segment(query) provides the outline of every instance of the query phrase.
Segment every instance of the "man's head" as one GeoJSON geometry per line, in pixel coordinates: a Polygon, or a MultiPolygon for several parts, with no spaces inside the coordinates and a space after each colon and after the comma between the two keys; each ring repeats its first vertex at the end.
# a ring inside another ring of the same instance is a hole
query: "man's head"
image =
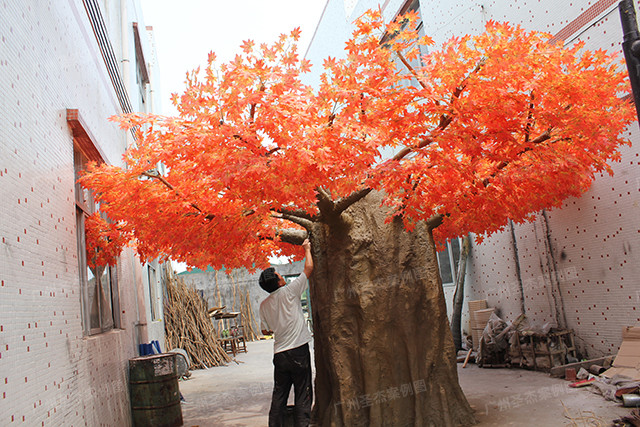
{"type": "Polygon", "coordinates": [[[271,267],[264,270],[261,274],[259,278],[259,284],[261,288],[270,293],[273,292],[286,283],[280,274],[277,273],[273,267],[271,267]]]}

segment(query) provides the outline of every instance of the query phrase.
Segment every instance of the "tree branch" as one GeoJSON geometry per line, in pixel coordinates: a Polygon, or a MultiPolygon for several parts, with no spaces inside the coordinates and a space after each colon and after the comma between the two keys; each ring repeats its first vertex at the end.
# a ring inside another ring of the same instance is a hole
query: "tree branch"
{"type": "Polygon", "coordinates": [[[320,211],[321,215],[328,217],[332,216],[335,209],[335,204],[330,195],[325,189],[321,187],[316,188],[318,202],[317,206],[320,211]]]}
{"type": "Polygon", "coordinates": [[[427,88],[425,84],[421,81],[416,71],[415,70],[406,59],[403,54],[399,51],[395,51],[397,55],[400,60],[411,73],[418,82],[422,87],[423,89],[427,88]]]}
{"type": "Polygon", "coordinates": [[[316,190],[322,200],[333,203],[333,201],[329,193],[325,189],[321,187],[317,187],[316,190]]]}
{"type": "Polygon", "coordinates": [[[265,157],[269,157],[272,154],[282,149],[280,147],[276,147],[270,150],[265,153],[265,157]]]}
{"type": "Polygon", "coordinates": [[[281,241],[292,244],[297,245],[301,245],[308,236],[307,232],[303,230],[291,229],[284,229],[280,230],[276,230],[276,235],[279,236],[281,241]]]}
{"type": "MultiPolygon", "coordinates": [[[[458,99],[467,86],[466,82],[470,79],[472,75],[480,71],[485,64],[487,59],[486,58],[482,58],[471,72],[463,78],[452,94],[451,101],[458,99]]],[[[427,137],[414,147],[406,147],[401,150],[390,160],[394,161],[398,161],[402,159],[412,152],[421,149],[435,141],[429,137],[427,137]]],[[[443,114],[440,119],[440,121],[436,129],[442,131],[452,122],[454,116],[443,114]]],[[[415,74],[415,72],[398,51],[400,58],[410,70],[415,74]]]]}
{"type": "Polygon", "coordinates": [[[331,217],[338,216],[352,205],[363,198],[373,190],[371,188],[367,187],[355,191],[349,195],[334,202],[331,198],[327,191],[320,187],[317,188],[318,196],[318,206],[322,214],[331,217]]]}
{"type": "Polygon", "coordinates": [[[299,209],[280,208],[275,210],[274,211],[279,213],[297,217],[302,219],[306,219],[310,221],[317,221],[317,217],[308,213],[303,210],[299,209]]]}
{"type": "MultiPolygon", "coordinates": [[[[414,151],[425,147],[430,144],[434,142],[434,140],[429,138],[424,138],[419,144],[414,147],[406,147],[401,150],[393,157],[386,162],[393,161],[398,161],[405,157],[409,154],[414,151]]],[[[445,130],[442,127],[441,130],[445,130]]]]}
{"type": "MultiPolygon", "coordinates": [[[[543,143],[551,138],[551,134],[552,128],[550,128],[536,138],[530,141],[534,146],[526,147],[518,153],[517,153],[515,158],[518,158],[524,154],[530,151],[534,150],[536,144],[537,145],[543,143]]],[[[496,168],[495,172],[493,172],[490,176],[483,179],[482,182],[485,189],[490,183],[491,179],[495,178],[500,171],[508,166],[513,160],[501,162],[496,168]]],[[[557,138],[550,142],[550,144],[563,140],[567,140],[569,138],[557,138]]]]}
{"type": "Polygon", "coordinates": [[[170,189],[176,192],[176,194],[179,194],[171,184],[158,173],[154,174],[146,171],[142,173],[141,172],[140,176],[144,176],[158,180],[170,189]]]}
{"type": "Polygon", "coordinates": [[[328,116],[327,128],[328,127],[332,127],[337,114],[333,113],[328,116]]]}
{"type": "MultiPolygon", "coordinates": [[[[158,173],[154,174],[146,171],[142,173],[141,172],[140,176],[145,176],[153,179],[157,179],[159,181],[164,185],[171,190],[179,197],[184,198],[180,192],[171,184],[163,177],[158,173]]],[[[205,219],[211,220],[216,217],[212,214],[208,214],[204,212],[193,202],[189,202],[189,205],[205,216],[205,219]]]]}
{"type": "Polygon", "coordinates": [[[272,215],[277,218],[284,219],[294,223],[300,225],[306,229],[309,230],[311,229],[313,225],[313,221],[311,221],[307,219],[301,218],[297,216],[284,213],[280,213],[279,215],[277,214],[272,215]]]}
{"type": "MultiPolygon", "coordinates": [[[[257,103],[254,103],[250,104],[250,111],[249,113],[250,117],[250,121],[253,122],[254,120],[256,108],[257,103]]],[[[259,89],[260,92],[264,92],[266,88],[264,84],[264,82],[261,82],[259,89]]]]}
{"type": "Polygon", "coordinates": [[[533,90],[530,94],[530,98],[529,109],[527,116],[527,123],[525,127],[525,143],[528,143],[530,138],[530,133],[533,126],[532,120],[533,116],[534,102],[533,104],[534,98],[533,90]]]}
{"type": "MultiPolygon", "coordinates": [[[[548,128],[546,131],[536,138],[532,140],[531,141],[532,144],[539,144],[551,138],[551,132],[554,128],[548,128]]],[[[529,151],[527,150],[525,149],[525,151],[529,151]]],[[[556,141],[553,142],[557,142],[557,139],[556,141]]]]}
{"type": "Polygon", "coordinates": [[[444,215],[440,214],[436,214],[427,220],[427,225],[430,230],[432,230],[436,228],[441,225],[443,221],[444,215]]]}
{"type": "Polygon", "coordinates": [[[345,198],[341,198],[335,202],[334,207],[334,214],[339,215],[343,212],[349,207],[358,201],[362,199],[368,195],[373,189],[367,187],[355,191],[345,198]]]}

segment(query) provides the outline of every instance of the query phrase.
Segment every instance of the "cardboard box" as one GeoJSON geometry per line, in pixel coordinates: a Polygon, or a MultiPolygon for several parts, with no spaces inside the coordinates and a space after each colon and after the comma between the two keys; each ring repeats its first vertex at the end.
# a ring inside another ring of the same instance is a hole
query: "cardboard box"
{"type": "Polygon", "coordinates": [[[472,348],[477,351],[482,333],[491,313],[494,309],[488,309],[487,300],[477,300],[473,301],[469,301],[468,304],[470,316],[470,325],[472,340],[472,348]],[[490,314],[486,314],[487,310],[490,314]]]}
{"type": "Polygon", "coordinates": [[[625,327],[622,334],[623,340],[617,355],[614,360],[611,368],[601,374],[610,378],[617,374],[626,376],[634,380],[640,380],[640,327],[625,327]]]}

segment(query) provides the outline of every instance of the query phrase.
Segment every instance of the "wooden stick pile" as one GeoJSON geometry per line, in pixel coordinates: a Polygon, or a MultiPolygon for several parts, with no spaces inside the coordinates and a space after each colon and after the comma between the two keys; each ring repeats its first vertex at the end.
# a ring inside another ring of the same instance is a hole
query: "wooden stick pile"
{"type": "MultiPolygon", "coordinates": [[[[256,320],[254,316],[248,290],[242,291],[232,272],[230,276],[233,288],[233,306],[232,304],[233,311],[240,311],[240,321],[244,328],[245,341],[255,341],[259,340],[261,335],[262,335],[256,320]],[[239,309],[237,309],[238,305],[237,302],[239,302],[239,309]]],[[[217,279],[216,277],[216,286],[218,286],[217,279]]]]}
{"type": "Polygon", "coordinates": [[[241,313],[241,322],[244,327],[245,339],[248,341],[254,341],[258,340],[261,335],[261,331],[258,328],[254,317],[248,290],[247,290],[243,296],[242,294],[240,303],[241,307],[240,311],[241,313]]]}
{"type": "Polygon", "coordinates": [[[165,277],[167,295],[164,308],[166,340],[166,349],[180,348],[185,350],[189,356],[191,363],[190,369],[199,369],[222,365],[232,360],[220,345],[216,331],[208,314],[207,304],[194,289],[186,285],[183,280],[170,273],[165,277]]]}

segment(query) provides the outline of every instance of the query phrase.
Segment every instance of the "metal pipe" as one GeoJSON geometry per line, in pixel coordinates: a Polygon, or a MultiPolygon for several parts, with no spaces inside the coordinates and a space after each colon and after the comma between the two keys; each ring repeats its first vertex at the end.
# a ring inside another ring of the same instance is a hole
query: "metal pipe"
{"type": "Polygon", "coordinates": [[[623,40],[626,41],[630,40],[633,41],[639,38],[635,9],[632,0],[621,0],[618,6],[620,14],[623,31],[623,40]]]}
{"type": "Polygon", "coordinates": [[[640,407],[640,395],[636,394],[623,394],[622,396],[623,402],[623,406],[626,407],[640,407]]]}
{"type": "Polygon", "coordinates": [[[618,5],[623,32],[623,40],[622,47],[627,65],[634,102],[636,107],[637,115],[640,119],[640,33],[639,35],[635,9],[633,4],[633,0],[621,0],[618,5]]]}
{"type": "Polygon", "coordinates": [[[593,374],[594,375],[599,375],[607,370],[607,369],[600,365],[594,364],[589,367],[589,372],[593,374]]]}

